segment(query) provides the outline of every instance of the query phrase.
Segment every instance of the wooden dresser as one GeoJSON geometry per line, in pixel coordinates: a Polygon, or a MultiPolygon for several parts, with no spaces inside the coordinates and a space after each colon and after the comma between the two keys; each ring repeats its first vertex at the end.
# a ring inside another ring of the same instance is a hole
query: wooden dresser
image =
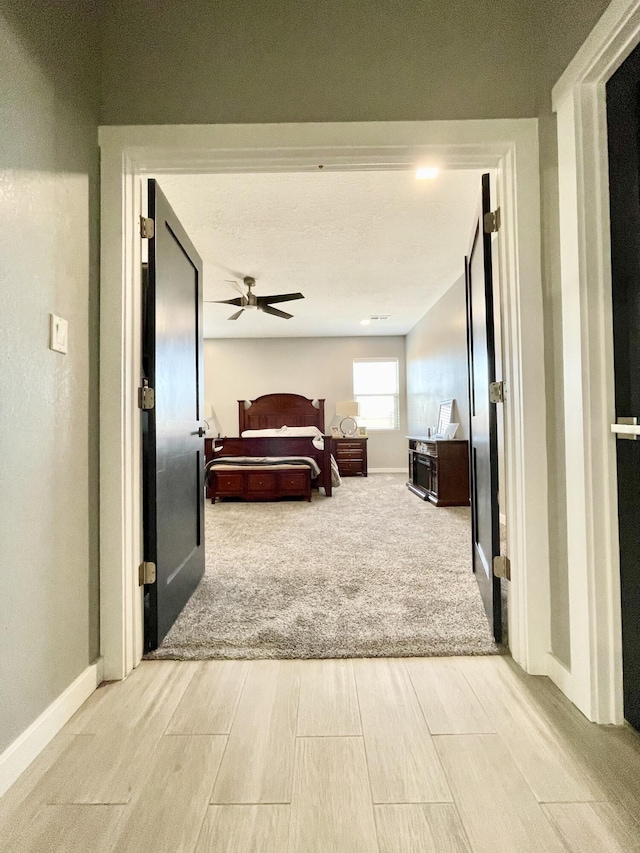
{"type": "Polygon", "coordinates": [[[467,440],[441,440],[419,437],[408,437],[409,445],[409,479],[407,483],[408,488],[424,500],[428,500],[436,506],[468,506],[470,502],[469,477],[469,453],[467,440]]]}
{"type": "Polygon", "coordinates": [[[338,465],[339,471],[341,476],[352,476],[361,475],[367,478],[368,474],[367,449],[367,438],[347,437],[332,439],[333,445],[333,454],[338,465]]]}

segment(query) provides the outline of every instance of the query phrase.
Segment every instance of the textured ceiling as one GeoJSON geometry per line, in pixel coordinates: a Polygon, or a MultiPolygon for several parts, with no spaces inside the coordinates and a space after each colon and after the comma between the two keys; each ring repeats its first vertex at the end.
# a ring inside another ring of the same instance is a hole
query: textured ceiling
{"type": "Polygon", "coordinates": [[[204,300],[229,299],[237,295],[224,280],[235,277],[229,271],[256,277],[255,293],[259,296],[301,291],[306,298],[277,306],[295,315],[288,321],[258,312],[246,312],[236,321],[226,320],[235,309],[229,305],[205,304],[205,337],[266,337],[384,335],[405,335],[464,270],[464,261],[481,180],[479,171],[444,171],[436,180],[419,181],[408,171],[363,171],[345,172],[189,175],[159,175],[158,181],[204,261],[204,300]],[[363,317],[389,313],[390,318],[361,326],[363,317]]]}

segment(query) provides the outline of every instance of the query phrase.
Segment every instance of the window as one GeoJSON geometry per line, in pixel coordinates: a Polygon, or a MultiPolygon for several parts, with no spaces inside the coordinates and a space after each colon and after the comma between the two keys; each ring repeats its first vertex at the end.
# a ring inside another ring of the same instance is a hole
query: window
{"type": "Polygon", "coordinates": [[[358,424],[370,430],[399,430],[399,366],[397,358],[386,358],[384,359],[356,359],[353,363],[353,378],[354,398],[360,405],[358,424]]]}

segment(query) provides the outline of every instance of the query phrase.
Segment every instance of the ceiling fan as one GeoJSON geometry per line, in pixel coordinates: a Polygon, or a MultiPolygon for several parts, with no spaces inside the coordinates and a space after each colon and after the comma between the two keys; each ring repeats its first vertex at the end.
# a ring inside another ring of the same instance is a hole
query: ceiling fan
{"type": "Polygon", "coordinates": [[[228,320],[236,320],[246,310],[256,310],[289,320],[293,315],[272,307],[272,303],[279,303],[304,298],[302,292],[268,296],[257,296],[251,291],[256,283],[255,278],[245,275],[243,282],[247,289],[246,294],[242,289],[237,281],[229,281],[242,296],[227,300],[206,300],[204,301],[237,306],[241,309],[230,316],[228,320]]]}

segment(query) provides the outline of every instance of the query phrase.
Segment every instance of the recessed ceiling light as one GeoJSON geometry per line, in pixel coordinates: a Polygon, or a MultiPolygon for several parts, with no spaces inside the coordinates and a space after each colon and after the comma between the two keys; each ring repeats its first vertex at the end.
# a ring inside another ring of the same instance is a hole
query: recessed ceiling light
{"type": "Polygon", "coordinates": [[[422,180],[427,179],[435,179],[439,173],[439,169],[435,167],[419,167],[416,172],[416,179],[422,180]]]}
{"type": "Polygon", "coordinates": [[[370,324],[370,319],[364,319],[360,321],[360,323],[361,325],[366,326],[370,324]]]}

